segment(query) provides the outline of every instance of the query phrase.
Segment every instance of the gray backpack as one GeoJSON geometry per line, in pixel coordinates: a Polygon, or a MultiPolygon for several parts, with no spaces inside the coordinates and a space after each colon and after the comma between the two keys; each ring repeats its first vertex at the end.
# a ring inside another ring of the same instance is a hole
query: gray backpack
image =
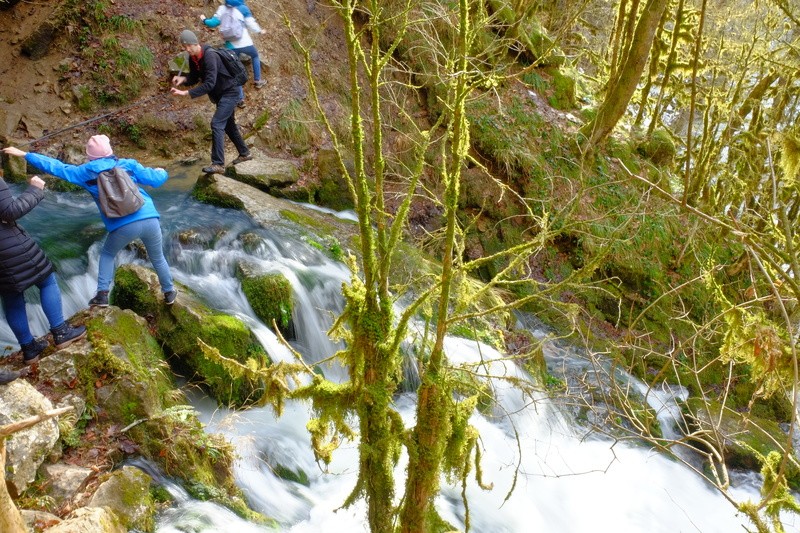
{"type": "Polygon", "coordinates": [[[137,186],[133,181],[126,170],[118,165],[113,168],[100,172],[97,179],[98,195],[98,202],[104,215],[109,218],[119,218],[133,213],[139,210],[145,201],[137,186]]]}
{"type": "Polygon", "coordinates": [[[227,41],[234,41],[238,40],[242,37],[244,21],[237,17],[236,8],[226,6],[226,11],[221,16],[219,30],[223,38],[227,41]]]}

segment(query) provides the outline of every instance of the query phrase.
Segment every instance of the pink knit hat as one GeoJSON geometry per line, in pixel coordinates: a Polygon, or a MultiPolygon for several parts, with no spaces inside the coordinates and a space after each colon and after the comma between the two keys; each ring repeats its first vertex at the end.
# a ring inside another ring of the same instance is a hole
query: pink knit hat
{"type": "Polygon", "coordinates": [[[86,154],[90,160],[111,156],[113,153],[110,143],[110,139],[105,135],[94,135],[86,142],[86,154]]]}

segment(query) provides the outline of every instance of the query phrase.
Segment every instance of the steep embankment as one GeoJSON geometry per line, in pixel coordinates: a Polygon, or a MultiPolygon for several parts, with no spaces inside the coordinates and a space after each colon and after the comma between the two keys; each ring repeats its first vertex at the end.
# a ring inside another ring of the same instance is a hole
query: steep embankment
{"type": "MultiPolygon", "coordinates": [[[[202,25],[200,15],[211,16],[216,6],[200,0],[165,3],[145,0],[113,3],[58,0],[47,3],[22,3],[0,11],[0,72],[4,80],[0,90],[0,141],[22,143],[49,136],[34,145],[35,149],[56,154],[69,153],[68,146],[80,146],[87,135],[101,131],[110,133],[119,151],[130,155],[171,160],[185,156],[207,157],[207,122],[213,109],[207,98],[191,101],[169,97],[170,59],[182,51],[176,37],[183,28],[193,29],[204,43],[222,44],[217,32],[202,25]],[[53,133],[99,116],[104,118],[53,136],[53,133]]],[[[313,35],[318,47],[314,53],[320,73],[331,77],[341,62],[340,33],[330,30],[330,13],[312,3],[304,4],[285,0],[276,2],[252,1],[248,3],[265,33],[253,36],[268,85],[258,91],[250,82],[246,87],[246,108],[237,112],[240,125],[250,137],[257,147],[273,153],[289,152],[288,136],[280,134],[291,126],[279,124],[307,94],[300,60],[284,18],[292,21],[293,29],[301,35],[313,35]]]]}

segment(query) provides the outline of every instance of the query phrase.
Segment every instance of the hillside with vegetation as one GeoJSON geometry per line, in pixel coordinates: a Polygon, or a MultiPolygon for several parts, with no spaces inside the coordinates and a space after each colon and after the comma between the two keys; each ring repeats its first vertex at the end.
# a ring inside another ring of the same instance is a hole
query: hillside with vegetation
{"type": "MultiPolygon", "coordinates": [[[[353,415],[362,439],[359,482],[348,500],[366,499],[371,531],[446,531],[448,526],[432,509],[440,474],[469,477],[478,438],[468,421],[483,395],[473,376],[452,369],[442,347],[448,333],[478,339],[512,354],[510,359],[540,375],[543,387],[594,412],[601,431],[623,438],[635,437],[658,449],[689,448],[707,459],[698,473],[727,495],[729,468],[743,466],[762,471],[766,485],[762,502],[732,502],[761,531],[782,531],[774,518],[799,506],[788,490],[800,486],[795,439],[800,241],[794,232],[800,204],[797,182],[800,177],[800,8],[787,1],[601,0],[513,0],[296,2],[249,0],[248,5],[267,32],[256,44],[266,65],[266,89],[247,88],[246,107],[237,117],[253,150],[295,163],[301,178],[281,196],[339,210],[354,209],[359,219],[345,307],[330,333],[348,346],[338,355],[350,369],[350,382],[333,387],[323,379],[291,392],[280,385],[288,374],[306,372],[302,365],[279,371],[261,366],[240,371],[272,384],[276,406],[289,397],[310,400],[320,416],[314,443],[321,461],[329,460],[333,441],[354,436],[343,421],[353,415]],[[684,437],[666,439],[651,410],[622,383],[590,384],[580,391],[543,371],[539,344],[515,328],[514,312],[535,313],[554,333],[654,386],[664,382],[686,388],[684,437]],[[405,429],[391,402],[401,384],[402,344],[413,318],[428,324],[420,361],[417,424],[405,429]],[[395,488],[392,470],[401,447],[412,457],[406,487],[395,488]],[[401,271],[408,255],[437,264],[421,274],[401,271]],[[403,296],[413,302],[401,313],[392,307],[403,296]]],[[[10,59],[2,67],[0,139],[78,162],[84,137],[95,131],[108,133],[126,154],[150,161],[207,160],[210,104],[172,100],[167,92],[182,28],[194,29],[203,41],[220,41],[213,31],[199,27],[198,16],[215,8],[200,0],[18,3],[7,1],[0,13],[0,54],[10,59]]],[[[22,173],[5,161],[6,179],[22,173]]]]}

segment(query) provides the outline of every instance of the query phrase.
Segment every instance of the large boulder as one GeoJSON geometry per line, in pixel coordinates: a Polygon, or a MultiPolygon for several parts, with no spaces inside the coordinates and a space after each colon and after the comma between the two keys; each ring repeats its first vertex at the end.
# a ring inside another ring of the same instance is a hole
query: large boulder
{"type": "Polygon", "coordinates": [[[268,157],[258,152],[253,152],[253,159],[228,168],[231,177],[241,182],[246,183],[266,192],[270,192],[277,188],[281,188],[296,183],[299,177],[297,166],[291,161],[268,157]]]}
{"type": "Polygon", "coordinates": [[[89,507],[104,507],[112,510],[126,528],[130,530],[152,531],[154,527],[155,506],[150,490],[151,477],[137,468],[126,466],[108,475],[100,484],[89,502],[89,507]]]}
{"type": "Polygon", "coordinates": [[[100,507],[83,507],[75,510],[63,521],[47,530],[48,533],[127,533],[128,529],[124,527],[120,521],[111,510],[100,507]]]}
{"type": "Polygon", "coordinates": [[[181,287],[179,297],[173,305],[167,307],[161,299],[160,286],[153,271],[134,265],[125,265],[117,269],[111,299],[115,305],[152,318],[158,338],[173,355],[172,362],[178,371],[203,383],[208,388],[210,395],[224,406],[241,407],[258,401],[264,392],[262,384],[243,377],[236,377],[223,365],[206,357],[201,342],[217,349],[221,355],[244,364],[253,358],[258,366],[267,366],[270,361],[263,348],[248,327],[238,318],[209,309],[188,287],[181,287]]]}
{"type": "MultiPolygon", "coordinates": [[[[9,490],[13,496],[19,495],[35,478],[37,470],[48,457],[60,437],[57,420],[51,419],[42,422],[30,428],[13,434],[6,442],[7,457],[6,462],[6,479],[9,490]]],[[[0,386],[0,426],[9,424],[41,414],[53,408],[52,403],[29,383],[23,379],[17,379],[9,384],[0,386]]]]}
{"type": "Polygon", "coordinates": [[[195,196],[201,200],[219,206],[239,209],[245,212],[257,223],[266,228],[274,229],[282,225],[291,226],[295,231],[299,226],[308,236],[307,241],[320,244],[319,248],[328,251],[334,259],[339,259],[343,248],[348,248],[357,237],[357,225],[353,222],[279,198],[227,177],[216,174],[202,176],[197,181],[194,192],[195,196]]]}

